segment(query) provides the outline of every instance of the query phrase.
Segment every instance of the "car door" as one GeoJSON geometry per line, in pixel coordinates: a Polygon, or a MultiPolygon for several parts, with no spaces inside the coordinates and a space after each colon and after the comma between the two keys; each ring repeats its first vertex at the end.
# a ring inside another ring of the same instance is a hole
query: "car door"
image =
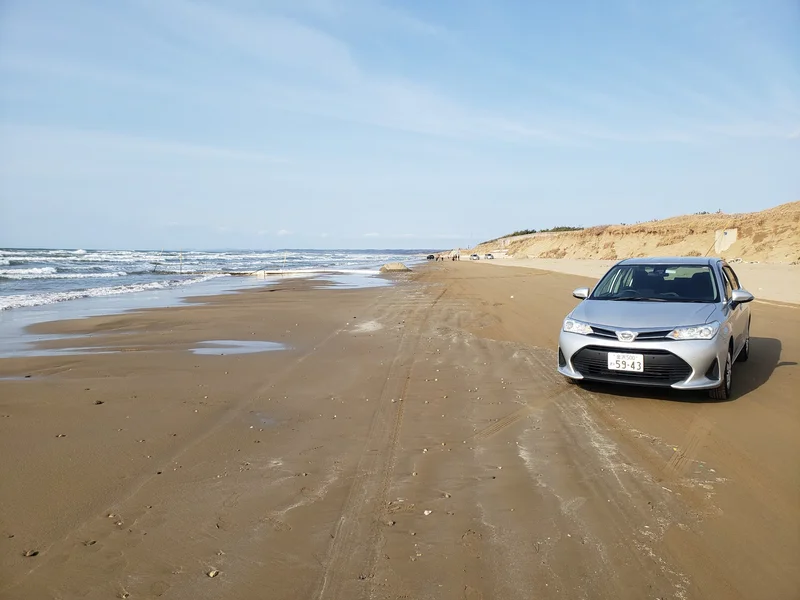
{"type": "MultiPolygon", "coordinates": [[[[742,329],[742,344],[744,344],[749,336],[750,320],[750,305],[746,303],[738,305],[737,310],[740,314],[740,317],[742,329]]],[[[737,275],[731,266],[726,263],[723,263],[723,270],[728,276],[732,284],[733,289],[738,290],[744,290],[744,289],[737,275]]]]}
{"type": "Polygon", "coordinates": [[[733,290],[740,289],[740,285],[735,274],[729,266],[723,263],[721,269],[723,280],[726,304],[729,311],[734,342],[734,354],[737,354],[742,347],[746,339],[748,320],[749,314],[745,305],[732,306],[731,301],[731,294],[733,290]]]}

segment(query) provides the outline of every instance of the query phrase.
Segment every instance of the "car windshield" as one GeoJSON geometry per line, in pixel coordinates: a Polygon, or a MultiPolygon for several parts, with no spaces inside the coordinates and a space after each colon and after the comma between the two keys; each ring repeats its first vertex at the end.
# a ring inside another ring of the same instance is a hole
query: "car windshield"
{"type": "Polygon", "coordinates": [[[601,280],[591,295],[592,300],[672,302],[693,302],[712,303],[718,301],[719,293],[710,267],[702,265],[673,265],[626,264],[613,267],[601,280]]]}

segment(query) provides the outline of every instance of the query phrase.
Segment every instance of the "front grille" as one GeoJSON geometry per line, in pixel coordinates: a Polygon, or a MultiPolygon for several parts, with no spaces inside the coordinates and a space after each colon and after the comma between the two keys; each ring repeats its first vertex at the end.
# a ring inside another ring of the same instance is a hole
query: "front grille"
{"type": "Polygon", "coordinates": [[[617,336],[615,331],[602,328],[594,326],[591,327],[593,334],[591,335],[598,337],[602,337],[606,338],[617,339],[617,336]]]}
{"type": "Polygon", "coordinates": [[[639,340],[646,340],[665,339],[669,340],[672,338],[667,338],[667,335],[673,330],[662,330],[658,331],[654,331],[640,332],[636,339],[639,340]]]}
{"type": "MultiPolygon", "coordinates": [[[[638,332],[636,339],[639,340],[671,340],[666,336],[673,330],[657,330],[653,331],[644,331],[638,332]]],[[[613,339],[617,340],[617,332],[614,330],[603,328],[595,326],[591,326],[593,332],[592,336],[597,337],[613,339]]]]}
{"type": "Polygon", "coordinates": [[[692,374],[692,369],[689,364],[669,351],[657,349],[635,349],[609,348],[598,346],[587,346],[577,352],[572,358],[573,367],[585,378],[600,381],[627,383],[646,385],[656,385],[669,386],[686,379],[692,374]],[[644,371],[640,373],[635,372],[608,370],[608,351],[615,352],[625,352],[642,354],[644,362],[644,371]]]}

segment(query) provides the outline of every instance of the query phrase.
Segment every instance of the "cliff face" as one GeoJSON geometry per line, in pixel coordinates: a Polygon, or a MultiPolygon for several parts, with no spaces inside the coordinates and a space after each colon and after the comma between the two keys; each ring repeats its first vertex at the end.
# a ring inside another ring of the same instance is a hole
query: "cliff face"
{"type": "Polygon", "coordinates": [[[508,256],[524,258],[588,258],[609,260],[647,256],[719,256],[729,259],[739,258],[749,261],[793,263],[800,260],[800,200],[756,213],[731,214],[688,215],[633,225],[597,226],[574,232],[536,234],[498,240],[479,245],[473,251],[483,254],[487,252],[501,253],[505,251],[508,256]]]}

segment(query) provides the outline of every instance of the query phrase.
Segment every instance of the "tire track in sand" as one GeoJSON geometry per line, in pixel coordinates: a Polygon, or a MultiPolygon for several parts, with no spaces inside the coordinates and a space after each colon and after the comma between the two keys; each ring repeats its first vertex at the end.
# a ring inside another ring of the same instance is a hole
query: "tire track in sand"
{"type": "MultiPolygon", "coordinates": [[[[405,325],[368,431],[367,437],[346,502],[335,529],[322,578],[314,597],[320,600],[329,598],[346,599],[364,598],[371,594],[366,582],[373,576],[381,543],[380,518],[385,507],[393,475],[400,432],[402,428],[405,398],[420,338],[430,313],[444,293],[443,289],[433,300],[422,296],[405,319],[405,325]]],[[[408,310],[408,304],[404,303],[401,311],[408,310]]]]}
{"type": "Polygon", "coordinates": [[[476,442],[480,442],[489,438],[497,434],[521,420],[527,417],[536,411],[541,409],[547,403],[555,400],[571,391],[569,388],[560,387],[541,398],[537,398],[535,404],[527,404],[521,408],[509,414],[474,434],[471,439],[476,442]]]}

